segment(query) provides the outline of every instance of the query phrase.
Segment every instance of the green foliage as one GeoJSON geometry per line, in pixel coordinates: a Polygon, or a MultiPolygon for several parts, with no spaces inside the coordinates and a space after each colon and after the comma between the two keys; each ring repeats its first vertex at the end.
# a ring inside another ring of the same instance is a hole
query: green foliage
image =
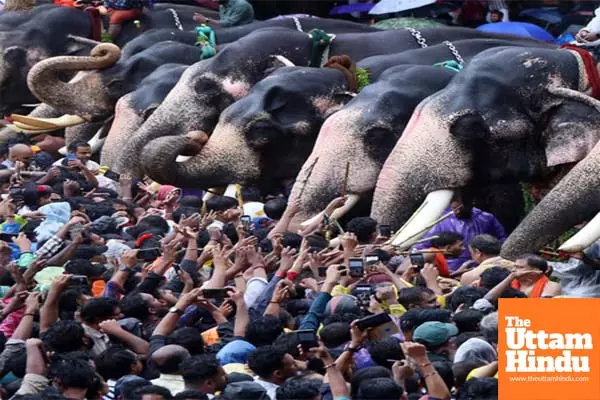
{"type": "Polygon", "coordinates": [[[360,92],[362,89],[370,84],[369,74],[367,70],[363,68],[357,68],[356,71],[356,75],[358,82],[358,91],[360,92]]]}

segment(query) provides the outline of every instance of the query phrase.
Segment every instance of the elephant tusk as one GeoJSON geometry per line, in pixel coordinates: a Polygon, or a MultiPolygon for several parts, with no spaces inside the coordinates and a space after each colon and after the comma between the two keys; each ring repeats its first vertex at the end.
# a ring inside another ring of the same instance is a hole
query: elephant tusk
{"type": "Polygon", "coordinates": [[[25,124],[31,127],[35,127],[45,129],[54,129],[54,130],[66,127],[77,125],[82,123],[87,122],[84,118],[74,115],[64,115],[60,117],[56,118],[40,118],[25,116],[17,114],[12,114],[10,117],[13,121],[25,124]]]}
{"type": "Polygon", "coordinates": [[[100,150],[103,144],[104,144],[105,138],[100,138],[100,137],[104,131],[104,127],[101,127],[97,132],[88,142],[93,154],[100,150]]]}
{"type": "MultiPolygon", "coordinates": [[[[329,218],[332,220],[338,220],[344,216],[349,210],[357,204],[360,199],[360,194],[350,194],[345,204],[341,207],[335,210],[329,218]]],[[[314,223],[318,220],[323,218],[323,214],[322,212],[301,223],[300,227],[304,228],[314,223]]]]}
{"type": "Polygon", "coordinates": [[[600,238],[600,212],[594,218],[587,223],[583,228],[559,247],[559,250],[572,253],[581,251],[588,247],[600,238]]]}
{"type": "Polygon", "coordinates": [[[68,155],[67,154],[67,150],[66,146],[64,146],[58,150],[59,154],[60,154],[64,156],[68,155]]]}
{"type": "Polygon", "coordinates": [[[175,161],[178,163],[182,163],[187,161],[192,157],[190,156],[186,156],[178,155],[175,161]]]}
{"type": "Polygon", "coordinates": [[[402,227],[391,241],[394,246],[399,246],[403,248],[408,248],[422,237],[438,219],[450,204],[453,196],[453,191],[448,189],[444,189],[429,193],[421,206],[411,217],[406,224],[402,227]]]}
{"type": "Polygon", "coordinates": [[[44,103],[38,103],[36,104],[21,104],[21,107],[31,108],[35,108],[39,106],[44,103]]]}
{"type": "Polygon", "coordinates": [[[16,132],[32,135],[35,135],[43,133],[53,132],[55,130],[53,129],[35,129],[31,127],[24,125],[20,124],[18,125],[14,123],[12,124],[7,124],[6,127],[16,132]]]}
{"type": "Polygon", "coordinates": [[[281,55],[276,55],[273,57],[284,65],[290,67],[294,67],[295,65],[292,61],[285,57],[281,55]]]}
{"type": "Polygon", "coordinates": [[[205,202],[209,199],[217,195],[216,193],[223,193],[225,190],[225,188],[221,188],[211,188],[207,191],[206,192],[203,197],[203,201],[205,202]]]}

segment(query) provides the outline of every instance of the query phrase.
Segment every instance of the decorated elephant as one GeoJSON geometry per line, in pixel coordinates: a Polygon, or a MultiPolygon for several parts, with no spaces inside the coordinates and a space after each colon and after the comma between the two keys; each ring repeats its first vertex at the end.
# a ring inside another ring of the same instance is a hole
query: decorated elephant
{"type": "MultiPolygon", "coordinates": [[[[164,136],[184,135],[191,132],[192,138],[210,134],[218,121],[219,115],[228,105],[248,94],[251,87],[265,76],[272,68],[283,65],[272,55],[281,55],[288,58],[294,65],[307,65],[313,59],[320,59],[320,53],[313,51],[312,39],[304,33],[281,29],[262,29],[231,44],[213,58],[196,64],[186,70],[179,82],[162,104],[136,134],[132,137],[115,168],[121,172],[131,172],[137,175],[142,175],[143,171],[137,160],[127,156],[127,154],[141,154],[145,145],[152,146],[151,140],[164,136]]],[[[409,31],[383,31],[367,34],[340,34],[330,43],[329,50],[330,55],[348,54],[354,61],[374,55],[394,53],[420,47],[409,31]]],[[[446,29],[423,30],[422,34],[431,44],[463,37],[491,37],[487,34],[469,29],[450,28],[446,29]]]]}
{"type": "Polygon", "coordinates": [[[600,139],[598,103],[585,93],[600,94],[598,86],[590,86],[590,82],[597,82],[597,72],[591,55],[568,50],[555,50],[539,48],[507,48],[487,50],[476,56],[451,82],[445,89],[426,99],[416,108],[400,139],[387,159],[379,176],[373,200],[372,216],[382,223],[388,223],[397,228],[410,219],[394,242],[405,243],[409,237],[413,239],[447,209],[455,189],[497,182],[560,182],[559,186],[521,224],[505,243],[503,250],[504,256],[513,257],[527,250],[537,250],[568,227],[596,213],[595,200],[578,193],[583,187],[598,188],[594,180],[597,174],[591,170],[586,158],[600,139]],[[571,180],[561,179],[565,173],[582,159],[586,159],[568,174],[571,180]],[[589,185],[581,182],[582,177],[590,178],[589,185]],[[411,216],[421,203],[425,204],[415,215],[411,216]],[[586,71],[585,64],[593,67],[586,71]]]}

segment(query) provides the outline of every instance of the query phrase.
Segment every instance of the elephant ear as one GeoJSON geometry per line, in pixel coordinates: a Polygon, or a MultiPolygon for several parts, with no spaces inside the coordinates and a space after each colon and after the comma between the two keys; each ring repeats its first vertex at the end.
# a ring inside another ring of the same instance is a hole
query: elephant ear
{"type": "Polygon", "coordinates": [[[324,120],[333,114],[338,111],[354,98],[356,94],[351,92],[345,91],[336,91],[331,96],[326,99],[315,99],[313,103],[318,113],[324,120]]]}
{"type": "Polygon", "coordinates": [[[548,90],[561,98],[560,104],[552,110],[543,133],[547,163],[549,167],[578,162],[586,157],[600,140],[600,102],[595,99],[580,92],[571,89],[553,87],[548,90]]]}

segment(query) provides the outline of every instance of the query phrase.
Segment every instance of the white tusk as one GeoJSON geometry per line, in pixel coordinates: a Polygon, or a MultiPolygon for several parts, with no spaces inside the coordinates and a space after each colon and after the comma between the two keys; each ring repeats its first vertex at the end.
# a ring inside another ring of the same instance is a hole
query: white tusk
{"type": "Polygon", "coordinates": [[[26,125],[40,129],[55,129],[77,125],[82,123],[87,122],[84,118],[76,115],[64,115],[60,117],[56,118],[40,118],[25,116],[17,114],[11,114],[10,118],[15,121],[26,125]]]}
{"type": "Polygon", "coordinates": [[[180,163],[188,161],[191,157],[192,156],[186,156],[178,155],[175,161],[178,163],[180,163]]]}
{"type": "Polygon", "coordinates": [[[446,210],[450,204],[453,196],[453,190],[444,189],[435,191],[428,194],[422,206],[413,214],[409,220],[393,238],[392,243],[395,246],[400,246],[404,248],[408,248],[422,237],[432,225],[442,214],[446,210]]]}
{"type": "Polygon", "coordinates": [[[226,188],[224,193],[223,196],[233,198],[237,200],[239,198],[238,194],[240,189],[240,186],[236,184],[229,184],[226,188]]]}
{"type": "Polygon", "coordinates": [[[59,154],[66,156],[67,154],[67,148],[64,146],[58,150],[59,154]]]}
{"type": "Polygon", "coordinates": [[[92,153],[95,153],[100,150],[105,140],[105,138],[100,138],[101,134],[104,132],[104,128],[102,126],[97,132],[88,142],[92,151],[92,153]]]}
{"type": "Polygon", "coordinates": [[[349,210],[357,204],[360,199],[360,195],[356,194],[350,194],[344,205],[345,206],[340,207],[333,211],[332,215],[330,217],[331,220],[338,220],[344,216],[349,210]]]}
{"type": "MultiPolygon", "coordinates": [[[[350,194],[345,204],[341,207],[335,210],[329,218],[332,220],[338,220],[344,216],[349,210],[357,204],[360,199],[360,195],[356,194],[350,194]]],[[[322,212],[301,223],[300,226],[304,228],[314,223],[318,220],[323,218],[323,214],[322,212]]]]}
{"type": "Polygon", "coordinates": [[[206,201],[211,198],[217,195],[214,193],[220,193],[224,192],[224,189],[222,188],[210,188],[210,193],[208,190],[203,197],[203,201],[206,201]]]}
{"type": "Polygon", "coordinates": [[[39,106],[43,103],[38,103],[36,104],[21,104],[21,107],[32,108],[34,108],[39,106]]]}
{"type": "Polygon", "coordinates": [[[8,124],[4,126],[16,132],[28,134],[35,135],[43,133],[53,132],[55,130],[53,129],[34,129],[31,127],[26,127],[21,124],[8,124]]]}
{"type": "Polygon", "coordinates": [[[286,66],[291,67],[295,66],[295,64],[287,58],[281,55],[275,55],[274,58],[276,59],[286,66]]]}
{"type": "Polygon", "coordinates": [[[600,213],[599,213],[591,220],[578,232],[559,247],[559,250],[569,252],[578,252],[583,250],[591,245],[600,238],[600,213]]]}

